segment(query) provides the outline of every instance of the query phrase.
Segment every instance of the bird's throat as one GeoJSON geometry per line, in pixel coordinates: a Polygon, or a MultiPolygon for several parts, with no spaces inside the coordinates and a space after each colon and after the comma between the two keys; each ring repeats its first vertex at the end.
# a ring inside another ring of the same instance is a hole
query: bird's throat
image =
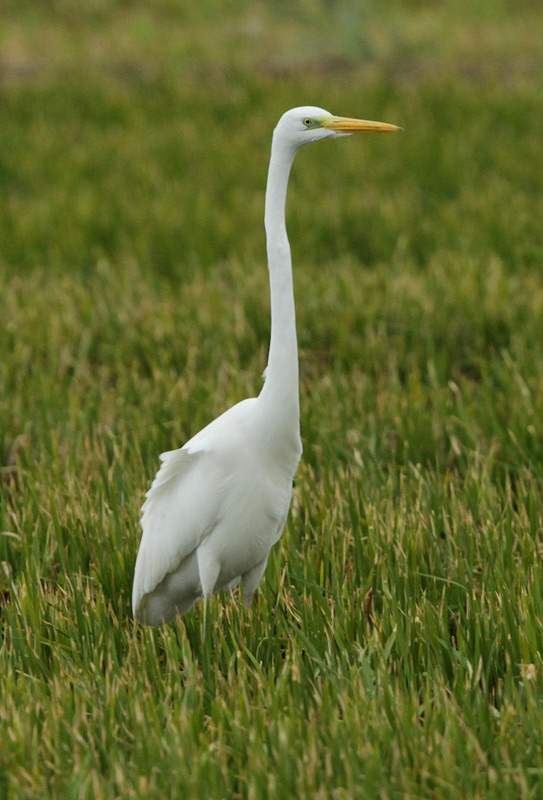
{"type": "Polygon", "coordinates": [[[261,401],[267,405],[267,412],[280,417],[284,423],[299,430],[299,403],[298,358],[291,257],[285,222],[285,209],[288,181],[294,153],[274,137],[270,162],[266,195],[265,221],[270,287],[271,311],[271,334],[269,356],[265,384],[261,393],[261,401]]]}

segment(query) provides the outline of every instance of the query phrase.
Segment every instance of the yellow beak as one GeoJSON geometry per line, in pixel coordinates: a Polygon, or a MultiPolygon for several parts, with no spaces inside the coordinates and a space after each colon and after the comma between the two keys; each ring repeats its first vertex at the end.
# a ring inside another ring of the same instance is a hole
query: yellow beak
{"type": "Polygon", "coordinates": [[[363,120],[343,117],[331,117],[322,122],[322,127],[336,131],[345,133],[366,132],[395,132],[402,131],[402,128],[392,124],[374,121],[363,120]]]}

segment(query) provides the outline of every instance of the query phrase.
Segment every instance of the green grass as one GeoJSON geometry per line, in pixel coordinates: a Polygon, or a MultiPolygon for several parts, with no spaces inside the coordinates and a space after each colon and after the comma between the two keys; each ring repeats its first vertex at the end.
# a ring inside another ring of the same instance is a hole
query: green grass
{"type": "Polygon", "coordinates": [[[36,3],[5,2],[0,37],[0,580],[0,799],[103,798],[362,798],[543,798],[543,148],[543,13],[538,2],[390,2],[144,2],[36,3]],[[289,194],[288,221],[293,250],[300,350],[303,455],[287,529],[272,555],[251,614],[230,594],[215,598],[205,643],[200,608],[160,631],[137,628],[128,602],[139,535],[138,510],[163,450],[176,447],[228,406],[259,391],[270,331],[262,213],[271,130],[283,109],[315,102],[341,114],[381,119],[405,126],[402,137],[361,137],[307,148],[296,159],[289,194]]]}

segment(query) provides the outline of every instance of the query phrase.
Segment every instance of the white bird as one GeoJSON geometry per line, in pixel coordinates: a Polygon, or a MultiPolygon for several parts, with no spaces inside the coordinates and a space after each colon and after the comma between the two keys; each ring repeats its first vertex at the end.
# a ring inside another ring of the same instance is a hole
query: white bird
{"type": "Polygon", "coordinates": [[[271,338],[264,384],[259,396],[236,404],[204,428],[179,449],[163,453],[160,457],[162,463],[143,504],[141,523],[143,532],[135,568],[132,602],[135,619],[144,625],[157,626],[183,614],[198,600],[226,587],[234,587],[241,579],[244,604],[248,607],[263,575],[271,548],[280,538],[289,510],[293,480],[302,452],[299,416],[298,360],[291,258],[285,223],[285,205],[289,175],[294,156],[301,145],[327,138],[367,131],[384,132],[401,130],[396,125],[334,116],[321,108],[308,106],[291,109],[283,115],[274,129],[265,201],[265,223],[271,299],[271,338]]]}

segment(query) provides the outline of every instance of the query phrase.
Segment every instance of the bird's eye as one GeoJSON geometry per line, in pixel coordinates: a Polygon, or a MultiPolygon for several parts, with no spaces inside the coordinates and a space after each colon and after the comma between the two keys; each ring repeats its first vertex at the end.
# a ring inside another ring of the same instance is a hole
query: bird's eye
{"type": "Polygon", "coordinates": [[[306,118],[303,120],[303,124],[307,127],[311,127],[313,123],[313,120],[310,118],[306,118]]]}

